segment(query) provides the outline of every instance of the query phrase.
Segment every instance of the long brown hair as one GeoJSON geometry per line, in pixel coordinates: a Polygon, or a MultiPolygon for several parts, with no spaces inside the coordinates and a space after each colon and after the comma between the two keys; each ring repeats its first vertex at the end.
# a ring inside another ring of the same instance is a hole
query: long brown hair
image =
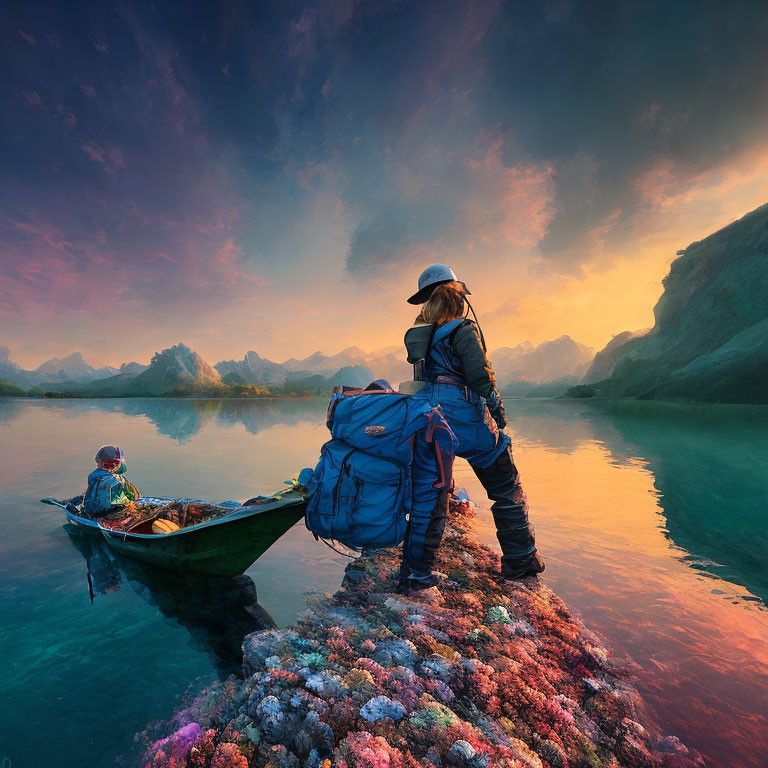
{"type": "Polygon", "coordinates": [[[465,310],[464,286],[460,282],[452,281],[437,286],[433,291],[429,299],[416,319],[416,323],[423,323],[441,325],[464,316],[465,310]]]}

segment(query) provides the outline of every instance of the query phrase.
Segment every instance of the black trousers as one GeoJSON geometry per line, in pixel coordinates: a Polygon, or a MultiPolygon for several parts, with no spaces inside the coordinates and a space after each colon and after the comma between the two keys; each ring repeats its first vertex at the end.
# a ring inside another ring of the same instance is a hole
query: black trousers
{"type": "Polygon", "coordinates": [[[501,565],[502,575],[515,576],[527,571],[537,560],[534,531],[529,521],[527,501],[509,445],[489,467],[483,468],[472,466],[473,470],[483,486],[489,498],[493,503],[491,509],[496,527],[497,537],[502,553],[501,565]]]}
{"type": "MultiPolygon", "coordinates": [[[[492,503],[491,509],[496,527],[497,537],[502,552],[501,565],[501,575],[514,578],[541,569],[535,544],[534,530],[529,521],[527,502],[512,455],[511,448],[507,447],[488,468],[472,467],[492,503]]],[[[420,526],[419,536],[410,525],[406,537],[401,578],[409,578],[415,581],[429,578],[435,557],[441,542],[446,521],[449,495],[444,491],[435,495],[435,501],[428,523],[420,526]],[[417,541],[419,546],[413,547],[417,541]]]]}

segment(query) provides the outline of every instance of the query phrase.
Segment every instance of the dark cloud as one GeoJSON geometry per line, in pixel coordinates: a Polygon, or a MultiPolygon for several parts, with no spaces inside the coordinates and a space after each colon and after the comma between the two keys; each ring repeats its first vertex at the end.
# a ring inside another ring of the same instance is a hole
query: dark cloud
{"type": "Polygon", "coordinates": [[[589,239],[596,229],[608,227],[605,236],[621,243],[638,202],[635,184],[639,176],[663,159],[673,158],[680,173],[692,175],[723,160],[765,131],[768,110],[763,79],[757,74],[766,70],[768,51],[764,44],[768,23],[768,13],[763,2],[719,3],[684,0],[680,2],[608,3],[560,3],[555,17],[550,3],[526,3],[506,6],[473,54],[493,64],[475,89],[476,104],[484,122],[499,125],[506,140],[506,161],[512,163],[521,152],[553,163],[556,167],[556,216],[541,246],[544,254],[565,269],[588,259],[589,239]]]}
{"type": "MultiPolygon", "coordinates": [[[[637,179],[663,161],[679,175],[695,174],[741,150],[765,131],[768,106],[765,91],[767,12],[762,2],[701,0],[631,3],[597,2],[356,2],[352,0],[264,3],[227,0],[223,3],[128,5],[38,3],[18,7],[6,23],[15,33],[4,55],[7,65],[0,93],[9,107],[2,128],[0,199],[13,222],[35,222],[36,232],[57,233],[57,242],[79,242],[96,231],[106,253],[155,269],[159,280],[141,289],[150,297],[182,291],[185,284],[170,268],[187,263],[186,280],[227,294],[232,269],[281,260],[295,268],[285,252],[285,240],[320,192],[303,178],[312,167],[343,206],[350,233],[345,270],[358,279],[369,279],[446,239],[469,247],[483,226],[504,228],[508,241],[538,244],[552,271],[571,272],[599,256],[602,244],[621,245],[640,206],[637,179]],[[516,239],[510,228],[524,229],[528,208],[517,200],[528,190],[536,193],[537,225],[516,239]],[[483,191],[489,184],[519,184],[497,205],[483,191]],[[204,261],[226,265],[206,273],[204,261]]],[[[31,229],[10,228],[16,239],[31,229]]]]}

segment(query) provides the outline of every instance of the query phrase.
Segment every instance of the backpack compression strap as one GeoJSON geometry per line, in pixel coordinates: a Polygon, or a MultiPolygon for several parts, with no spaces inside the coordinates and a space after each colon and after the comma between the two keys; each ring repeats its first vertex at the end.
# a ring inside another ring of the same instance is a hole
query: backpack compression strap
{"type": "Polygon", "coordinates": [[[456,438],[449,426],[445,423],[438,408],[434,408],[430,413],[425,436],[426,442],[432,444],[435,454],[440,477],[432,486],[436,489],[452,489],[453,481],[452,471],[454,456],[453,445],[456,438]],[[448,437],[451,448],[448,452],[444,453],[434,433],[438,430],[444,430],[448,437]]]}

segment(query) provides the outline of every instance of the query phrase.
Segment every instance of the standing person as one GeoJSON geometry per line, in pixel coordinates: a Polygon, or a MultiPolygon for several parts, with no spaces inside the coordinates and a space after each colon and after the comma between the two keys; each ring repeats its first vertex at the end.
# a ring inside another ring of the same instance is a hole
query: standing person
{"type": "MultiPolygon", "coordinates": [[[[529,523],[526,499],[512,455],[510,438],[502,431],[506,424],[505,414],[491,365],[487,358],[484,340],[477,322],[465,316],[471,308],[466,297],[470,292],[449,266],[436,264],[427,268],[419,277],[417,293],[407,299],[410,304],[425,304],[415,324],[405,335],[408,362],[414,364],[414,379],[425,382],[419,394],[440,408],[446,420],[458,439],[457,455],[467,460],[493,503],[491,508],[502,553],[501,576],[510,579],[520,579],[543,572],[544,564],[536,550],[533,527],[529,523]]],[[[404,547],[403,577],[411,588],[436,584],[439,577],[428,577],[442,534],[444,520],[431,520],[429,527],[411,526],[404,547]]]]}

